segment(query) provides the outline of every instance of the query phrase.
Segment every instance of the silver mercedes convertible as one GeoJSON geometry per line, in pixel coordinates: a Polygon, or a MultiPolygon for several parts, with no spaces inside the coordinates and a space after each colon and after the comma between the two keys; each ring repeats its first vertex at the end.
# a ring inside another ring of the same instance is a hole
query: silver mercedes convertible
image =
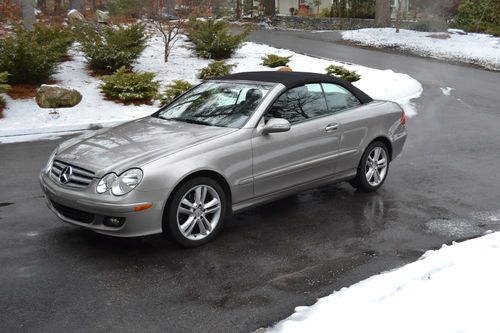
{"type": "Polygon", "coordinates": [[[182,246],[191,247],[203,244],[214,238],[222,227],[225,217],[235,212],[304,190],[335,182],[348,181],[360,191],[374,191],[383,184],[387,176],[390,162],[400,154],[406,139],[405,114],[397,103],[374,100],[345,80],[320,74],[295,72],[247,72],[227,76],[198,85],[152,115],[111,128],[85,134],[62,143],[51,155],[39,178],[50,209],[63,221],[107,235],[131,237],[162,233],[182,246]]]}

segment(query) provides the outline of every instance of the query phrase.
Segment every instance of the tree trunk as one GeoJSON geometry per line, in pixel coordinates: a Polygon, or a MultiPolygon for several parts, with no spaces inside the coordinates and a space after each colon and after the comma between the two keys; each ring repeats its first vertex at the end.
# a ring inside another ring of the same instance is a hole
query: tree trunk
{"type": "Polygon", "coordinates": [[[235,8],[235,14],[237,20],[238,18],[238,21],[241,17],[241,0],[234,0],[236,1],[235,8]]]}
{"type": "Polygon", "coordinates": [[[390,4],[390,0],[376,0],[375,21],[375,25],[378,27],[386,27],[390,26],[390,15],[391,11],[390,4]]]}
{"type": "Polygon", "coordinates": [[[267,1],[263,1],[265,5],[264,10],[264,15],[270,17],[274,16],[276,11],[275,0],[265,0],[267,1]]]}
{"type": "Polygon", "coordinates": [[[75,9],[79,11],[79,12],[83,14],[84,8],[84,0],[70,0],[70,9],[75,9]]]}
{"type": "Polygon", "coordinates": [[[25,28],[31,30],[36,20],[34,9],[34,4],[33,0],[22,0],[22,6],[23,24],[25,28]]]}

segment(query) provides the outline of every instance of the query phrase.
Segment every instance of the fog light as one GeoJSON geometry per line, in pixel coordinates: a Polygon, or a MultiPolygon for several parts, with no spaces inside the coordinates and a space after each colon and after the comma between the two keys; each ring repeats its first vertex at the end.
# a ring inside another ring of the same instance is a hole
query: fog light
{"type": "Polygon", "coordinates": [[[105,217],[103,223],[104,225],[112,227],[120,227],[124,224],[125,220],[125,217],[105,217]]]}

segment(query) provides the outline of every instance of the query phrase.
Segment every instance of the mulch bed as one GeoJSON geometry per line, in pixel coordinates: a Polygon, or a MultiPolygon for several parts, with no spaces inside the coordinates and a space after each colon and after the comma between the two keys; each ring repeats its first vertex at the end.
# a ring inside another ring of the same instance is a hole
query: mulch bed
{"type": "MultiPolygon", "coordinates": [[[[9,96],[13,99],[24,99],[33,98],[37,95],[36,94],[37,89],[41,86],[38,84],[13,84],[7,94],[9,96]]],[[[45,83],[46,84],[56,84],[59,82],[56,80],[50,80],[45,83]]]]}

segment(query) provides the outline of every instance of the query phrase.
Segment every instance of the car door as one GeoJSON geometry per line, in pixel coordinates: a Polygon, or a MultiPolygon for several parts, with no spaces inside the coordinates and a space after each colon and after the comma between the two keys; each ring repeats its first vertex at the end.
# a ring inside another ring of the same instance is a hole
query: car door
{"type": "Polygon", "coordinates": [[[269,109],[261,121],[261,126],[268,118],[283,118],[291,122],[291,130],[280,133],[261,134],[258,126],[254,131],[252,138],[254,186],[254,193],[256,197],[272,193],[333,175],[335,170],[335,156],[338,150],[340,137],[337,131],[337,121],[335,117],[329,114],[323,92],[320,84],[309,84],[290,89],[279,97],[269,109]]]}
{"type": "Polygon", "coordinates": [[[363,111],[359,100],[349,91],[345,88],[333,83],[323,83],[322,85],[325,95],[329,111],[335,116],[338,122],[338,132],[340,139],[336,169],[337,174],[356,168],[359,162],[362,152],[360,148],[367,136],[368,132],[368,126],[367,117],[369,117],[369,113],[363,111]]]}

